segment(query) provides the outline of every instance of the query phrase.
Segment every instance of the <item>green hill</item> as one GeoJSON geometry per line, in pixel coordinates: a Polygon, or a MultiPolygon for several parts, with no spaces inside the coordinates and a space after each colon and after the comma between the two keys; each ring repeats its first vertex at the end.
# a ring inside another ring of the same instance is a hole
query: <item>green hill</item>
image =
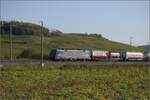
{"type": "Polygon", "coordinates": [[[138,46],[138,48],[144,49],[145,52],[149,51],[150,47],[150,45],[140,45],[142,46],[138,46]]]}
{"type": "MultiPolygon", "coordinates": [[[[79,49],[93,49],[104,50],[108,50],[116,52],[123,51],[143,51],[143,49],[138,48],[130,46],[126,44],[111,41],[105,38],[100,35],[90,35],[78,33],[76,34],[66,34],[59,31],[58,30],[51,32],[48,29],[47,34],[44,34],[43,46],[44,50],[44,58],[46,59],[51,49],[56,48],[60,48],[79,49]],[[48,34],[50,35],[47,35],[48,34]]],[[[37,33],[32,34],[32,33],[26,35],[17,33],[17,36],[16,34],[12,36],[13,42],[13,48],[12,50],[13,54],[13,58],[17,58],[22,57],[23,52],[27,51],[29,52],[24,53],[25,56],[23,57],[36,58],[40,58],[41,46],[41,39],[40,34],[35,34],[37,33]]],[[[8,35],[9,29],[7,24],[7,27],[4,31],[4,26],[2,27],[3,31],[3,33],[1,36],[1,58],[9,58],[10,53],[10,49],[9,34],[8,35]]],[[[28,22],[29,25],[33,25],[33,29],[34,29],[38,28],[34,26],[34,24],[29,24],[28,22]]],[[[29,26],[25,23],[22,25],[27,26],[29,26]]],[[[28,30],[33,30],[28,27],[27,31],[28,30]]],[[[40,28],[42,27],[37,26],[40,28]]],[[[17,26],[20,27],[22,26],[17,26]]],[[[45,29],[47,29],[46,27],[45,29]]],[[[22,32],[21,30],[20,32],[22,32]]]]}
{"type": "MultiPolygon", "coordinates": [[[[52,37],[44,36],[44,42],[43,40],[44,46],[43,44],[44,49],[44,53],[45,57],[47,56],[52,48],[65,48],[82,49],[97,49],[102,50],[119,51],[143,51],[143,49],[141,49],[124,44],[111,41],[103,38],[89,37],[85,37],[74,35],[62,34],[64,35],[52,37]]],[[[13,57],[15,58],[19,56],[24,50],[28,49],[34,51],[32,55],[30,55],[34,58],[35,57],[39,58],[40,56],[41,45],[40,38],[41,40],[40,36],[26,35],[16,35],[14,36],[13,37],[13,57]]],[[[9,58],[10,51],[9,47],[10,48],[9,36],[7,35],[2,35],[1,37],[2,41],[1,48],[2,49],[1,54],[2,58],[9,58]]]]}

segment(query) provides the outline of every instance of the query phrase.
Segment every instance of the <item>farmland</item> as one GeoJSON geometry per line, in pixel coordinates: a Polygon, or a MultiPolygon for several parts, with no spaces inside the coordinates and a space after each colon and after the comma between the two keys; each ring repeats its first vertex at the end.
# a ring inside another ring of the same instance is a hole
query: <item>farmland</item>
{"type": "Polygon", "coordinates": [[[148,64],[115,64],[115,63],[111,65],[64,65],[66,64],[46,65],[46,66],[42,68],[38,65],[6,65],[0,68],[0,99],[8,100],[7,99],[11,100],[16,99],[30,99],[41,100],[45,99],[64,100],[85,100],[90,99],[99,100],[122,99],[135,99],[139,100],[143,99],[146,100],[150,99],[149,94],[149,69],[148,64]]]}

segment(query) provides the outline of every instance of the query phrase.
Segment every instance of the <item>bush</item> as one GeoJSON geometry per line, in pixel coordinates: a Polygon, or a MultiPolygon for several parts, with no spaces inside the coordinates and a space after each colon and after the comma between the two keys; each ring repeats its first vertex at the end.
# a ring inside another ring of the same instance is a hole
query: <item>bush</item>
{"type": "Polygon", "coordinates": [[[41,59],[41,54],[35,53],[31,56],[31,58],[36,59],[41,59]]]}
{"type": "Polygon", "coordinates": [[[19,58],[32,58],[32,56],[33,56],[35,51],[31,49],[26,49],[24,50],[23,50],[19,56],[19,58]]]}
{"type": "MultiPolygon", "coordinates": [[[[41,59],[41,53],[36,53],[35,50],[29,49],[24,49],[21,53],[17,58],[28,58],[37,59],[41,59]]],[[[48,56],[49,55],[43,55],[43,59],[49,59],[48,56]]]]}
{"type": "Polygon", "coordinates": [[[51,30],[51,32],[49,32],[49,36],[60,36],[64,33],[62,32],[61,31],[56,29],[57,30],[51,30]]]}

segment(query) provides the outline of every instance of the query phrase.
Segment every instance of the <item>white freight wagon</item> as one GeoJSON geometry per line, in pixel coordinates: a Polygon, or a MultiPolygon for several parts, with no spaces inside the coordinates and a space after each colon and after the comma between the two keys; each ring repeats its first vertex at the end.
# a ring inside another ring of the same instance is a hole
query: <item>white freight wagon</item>
{"type": "Polygon", "coordinates": [[[124,52],[122,57],[123,57],[124,60],[130,60],[128,61],[133,60],[140,60],[138,61],[144,60],[144,53],[140,52],[124,52]]]}
{"type": "Polygon", "coordinates": [[[121,54],[118,52],[111,52],[110,55],[110,60],[115,61],[120,61],[121,59],[121,54]]]}

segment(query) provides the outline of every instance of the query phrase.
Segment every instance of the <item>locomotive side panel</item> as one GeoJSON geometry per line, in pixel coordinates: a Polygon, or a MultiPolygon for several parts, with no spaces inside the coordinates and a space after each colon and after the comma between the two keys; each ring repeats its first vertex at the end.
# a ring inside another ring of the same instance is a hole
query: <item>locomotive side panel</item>
{"type": "Polygon", "coordinates": [[[56,59],[59,60],[90,60],[91,59],[90,56],[90,51],[88,50],[57,50],[56,55],[56,59]]]}

